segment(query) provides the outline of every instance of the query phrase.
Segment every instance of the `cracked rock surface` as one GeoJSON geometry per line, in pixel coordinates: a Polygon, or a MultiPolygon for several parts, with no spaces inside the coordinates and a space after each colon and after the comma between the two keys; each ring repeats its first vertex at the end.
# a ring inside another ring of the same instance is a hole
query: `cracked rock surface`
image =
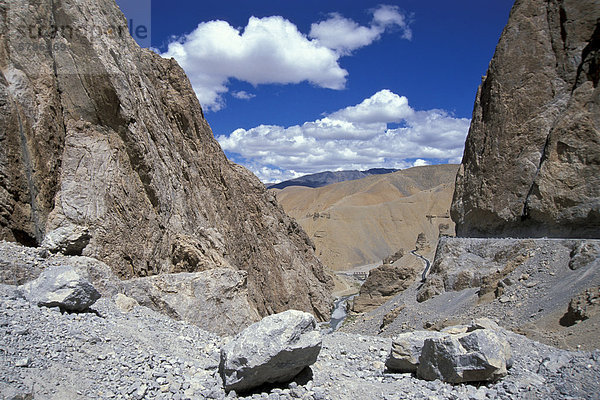
{"type": "Polygon", "coordinates": [[[23,0],[0,1],[0,239],[32,246],[44,245],[52,251],[95,258],[109,265],[118,278],[126,279],[182,272],[190,273],[226,268],[247,272],[248,298],[254,313],[263,316],[293,308],[312,313],[321,321],[329,317],[331,280],[315,256],[311,241],[293,219],[289,218],[259,180],[246,169],[227,160],[207,122],[187,76],[175,60],[164,59],[152,51],[140,48],[128,34],[127,22],[114,0],[42,0],[35,3],[23,0]]]}
{"type": "Polygon", "coordinates": [[[600,99],[599,77],[600,27],[600,8],[595,0],[531,0],[516,2],[500,39],[494,56],[478,90],[462,163],[457,178],[451,214],[456,223],[457,235],[465,237],[564,237],[597,238],[600,231],[600,99]]]}

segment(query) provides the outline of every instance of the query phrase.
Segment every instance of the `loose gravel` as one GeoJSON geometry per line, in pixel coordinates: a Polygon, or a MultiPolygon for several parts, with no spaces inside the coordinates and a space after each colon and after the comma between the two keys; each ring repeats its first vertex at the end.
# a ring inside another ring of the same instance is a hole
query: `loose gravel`
{"type": "Polygon", "coordinates": [[[391,339],[339,332],[324,335],[322,350],[316,363],[292,383],[275,387],[264,387],[244,396],[224,392],[218,371],[220,347],[230,339],[218,337],[195,326],[172,320],[147,308],[138,306],[128,313],[121,311],[110,298],[102,298],[86,313],[64,313],[59,310],[32,305],[19,297],[14,286],[0,285],[0,395],[6,398],[65,399],[214,399],[234,398],[275,400],[288,399],[336,400],[341,399],[559,399],[597,399],[600,382],[600,352],[571,352],[550,347],[509,332],[503,331],[513,348],[514,364],[508,376],[499,382],[476,385],[452,385],[437,381],[429,382],[420,380],[409,374],[397,374],[386,371],[384,364],[391,346],[391,339]]]}

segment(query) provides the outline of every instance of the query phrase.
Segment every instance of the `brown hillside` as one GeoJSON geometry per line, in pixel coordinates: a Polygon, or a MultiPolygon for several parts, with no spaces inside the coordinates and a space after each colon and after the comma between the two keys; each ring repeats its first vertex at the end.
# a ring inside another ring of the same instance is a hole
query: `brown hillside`
{"type": "Polygon", "coordinates": [[[440,224],[448,224],[450,231],[454,229],[448,214],[454,188],[453,184],[458,166],[454,165],[438,165],[413,168],[385,175],[373,176],[358,180],[338,183],[315,189],[303,187],[288,187],[277,193],[277,197],[287,213],[296,219],[314,241],[318,256],[325,265],[334,270],[344,270],[366,264],[377,263],[383,258],[396,252],[399,248],[412,249],[418,234],[423,231],[430,242],[436,242],[440,224]]]}

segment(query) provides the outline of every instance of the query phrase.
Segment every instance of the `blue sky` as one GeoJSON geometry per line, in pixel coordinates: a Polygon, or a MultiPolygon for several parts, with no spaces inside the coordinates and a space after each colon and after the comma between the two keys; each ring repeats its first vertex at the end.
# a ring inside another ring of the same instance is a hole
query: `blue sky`
{"type": "Polygon", "coordinates": [[[165,57],[175,57],[188,74],[215,135],[229,158],[249,168],[267,183],[325,170],[383,167],[405,168],[410,166],[460,161],[477,88],[486,70],[512,5],[512,0],[462,0],[457,2],[416,0],[391,1],[307,0],[248,0],[205,2],[182,0],[175,2],[152,0],[151,46],[165,57]]]}

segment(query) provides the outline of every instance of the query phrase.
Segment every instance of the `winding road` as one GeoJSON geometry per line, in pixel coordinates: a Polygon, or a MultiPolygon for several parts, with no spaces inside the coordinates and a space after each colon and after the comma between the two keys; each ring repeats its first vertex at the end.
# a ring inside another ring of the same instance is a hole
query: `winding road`
{"type": "Polygon", "coordinates": [[[425,282],[428,273],[431,265],[429,260],[417,253],[416,254],[416,249],[409,252],[412,254],[416,257],[421,259],[421,260],[425,262],[426,265],[424,270],[422,274],[422,277],[421,282],[425,282]]]}

